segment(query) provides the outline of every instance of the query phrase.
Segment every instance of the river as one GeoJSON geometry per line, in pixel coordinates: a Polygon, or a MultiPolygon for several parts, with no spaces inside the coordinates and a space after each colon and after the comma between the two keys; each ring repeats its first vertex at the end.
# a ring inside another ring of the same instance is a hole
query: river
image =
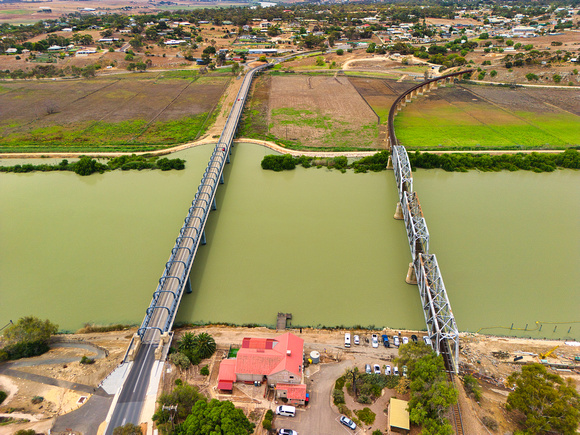
{"type": "MultiPolygon", "coordinates": [[[[278,312],[293,313],[293,325],[333,326],[369,325],[416,329],[425,329],[417,287],[405,284],[404,279],[410,258],[403,223],[392,218],[397,200],[393,172],[359,174],[304,168],[282,173],[261,170],[259,163],[269,149],[243,143],[234,148],[233,164],[226,167],[226,184],[218,189],[218,210],[211,213],[207,230],[208,244],[201,247],[192,270],[192,294],[184,296],[177,322],[216,322],[274,324],[278,312]]],[[[87,322],[140,324],[213,148],[207,145],[175,154],[187,160],[186,171],[115,172],[82,177],[68,173],[0,174],[0,243],[0,327],[12,319],[31,314],[54,321],[64,330],[75,330],[87,322]]],[[[431,252],[436,253],[460,330],[472,331],[495,326],[536,329],[535,321],[566,323],[542,325],[542,331],[484,329],[483,333],[580,338],[577,313],[580,299],[576,290],[580,277],[579,260],[580,172],[560,171],[551,174],[515,173],[449,173],[423,170],[415,173],[415,183],[431,235],[431,252]]]]}

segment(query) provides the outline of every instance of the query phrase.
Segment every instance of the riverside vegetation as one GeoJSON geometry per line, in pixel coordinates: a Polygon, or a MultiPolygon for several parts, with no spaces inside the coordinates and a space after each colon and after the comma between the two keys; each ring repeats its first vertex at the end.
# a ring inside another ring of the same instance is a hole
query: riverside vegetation
{"type": "Polygon", "coordinates": [[[0,166],[0,172],[26,173],[36,171],[46,172],[57,171],[72,171],[79,175],[84,176],[90,175],[96,172],[103,173],[107,171],[120,169],[124,171],[129,170],[158,169],[163,171],[174,170],[184,170],[186,161],[178,158],[173,159],[139,156],[133,154],[116,157],[111,159],[105,165],[90,157],[86,156],[81,156],[77,162],[71,163],[65,159],[55,165],[44,164],[36,165],[29,164],[9,166],[0,166]]]}
{"type": "MultiPolygon", "coordinates": [[[[575,149],[569,149],[560,154],[523,153],[495,155],[463,153],[444,154],[422,153],[418,151],[408,154],[412,168],[434,169],[439,168],[449,172],[464,172],[474,169],[482,171],[496,171],[507,170],[511,171],[526,170],[537,172],[552,172],[558,168],[573,169],[580,169],[580,153],[575,149]]],[[[378,172],[386,169],[389,155],[387,151],[382,151],[374,155],[366,157],[349,164],[347,158],[343,156],[331,158],[308,157],[306,156],[294,157],[289,154],[281,155],[268,155],[264,157],[261,163],[262,168],[275,171],[292,170],[298,165],[308,168],[314,166],[319,168],[324,166],[330,169],[337,169],[344,173],[348,169],[353,169],[355,173],[371,171],[378,172]]]]}

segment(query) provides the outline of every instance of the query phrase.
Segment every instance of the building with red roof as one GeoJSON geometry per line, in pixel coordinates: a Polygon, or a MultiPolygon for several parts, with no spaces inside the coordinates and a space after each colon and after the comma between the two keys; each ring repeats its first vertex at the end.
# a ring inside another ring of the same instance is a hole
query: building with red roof
{"type": "Polygon", "coordinates": [[[234,381],[250,383],[257,381],[266,382],[271,386],[275,386],[280,383],[287,384],[301,384],[303,380],[303,356],[304,340],[289,332],[274,338],[244,338],[241,347],[237,353],[236,359],[229,359],[221,362],[218,380],[218,389],[228,389],[224,387],[231,387],[234,381]]]}
{"type": "Polygon", "coordinates": [[[306,400],[306,384],[292,384],[278,383],[276,386],[276,398],[285,398],[288,400],[288,404],[293,405],[304,405],[306,400]]]}

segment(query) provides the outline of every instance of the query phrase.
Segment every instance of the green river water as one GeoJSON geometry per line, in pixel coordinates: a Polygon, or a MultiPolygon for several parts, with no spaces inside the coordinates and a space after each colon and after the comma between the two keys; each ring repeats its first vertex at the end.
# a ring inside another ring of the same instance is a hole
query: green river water
{"type": "MultiPolygon", "coordinates": [[[[271,151],[259,146],[244,144],[234,147],[233,164],[226,167],[226,183],[218,189],[218,210],[211,213],[206,232],[209,244],[201,247],[192,270],[192,294],[184,296],[176,321],[275,324],[277,312],[293,313],[293,325],[334,326],[370,325],[415,329],[425,329],[417,288],[403,282],[410,258],[403,222],[392,219],[397,198],[393,172],[361,174],[332,172],[325,169],[301,169],[280,173],[260,170],[260,160],[271,151]]],[[[87,322],[140,324],[210,155],[211,145],[176,153],[187,160],[186,171],[113,172],[84,178],[72,173],[0,174],[0,328],[11,319],[30,314],[55,321],[62,330],[75,330],[87,322]]],[[[459,329],[471,331],[497,326],[525,328],[529,330],[484,329],[480,332],[538,337],[580,338],[579,294],[580,270],[580,172],[560,171],[550,174],[516,173],[450,173],[420,170],[413,177],[431,235],[431,251],[437,255],[459,329]],[[539,332],[536,321],[544,322],[539,332]]]]}

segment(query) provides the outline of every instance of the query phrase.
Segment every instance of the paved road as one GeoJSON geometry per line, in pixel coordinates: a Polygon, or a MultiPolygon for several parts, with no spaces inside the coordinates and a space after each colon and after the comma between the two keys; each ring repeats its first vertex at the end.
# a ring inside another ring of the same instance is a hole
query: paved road
{"type": "Polygon", "coordinates": [[[133,367],[126,380],[120,394],[114,411],[105,434],[112,434],[114,429],[127,423],[131,423],[138,424],[140,417],[151,375],[153,365],[155,361],[154,355],[156,346],[151,344],[147,345],[143,345],[138,353],[134,362],[133,367]]]}
{"type": "Polygon", "coordinates": [[[74,428],[74,432],[79,432],[85,435],[97,435],[99,426],[105,419],[113,400],[113,395],[105,397],[94,395],[81,407],[73,411],[58,417],[52,428],[52,433],[71,432],[66,429],[74,428]]]}

